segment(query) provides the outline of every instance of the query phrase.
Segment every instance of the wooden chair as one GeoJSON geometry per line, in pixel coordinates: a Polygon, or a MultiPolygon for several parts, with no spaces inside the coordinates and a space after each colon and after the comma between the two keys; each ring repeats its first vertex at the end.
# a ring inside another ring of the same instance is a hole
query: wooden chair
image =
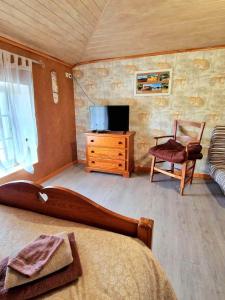
{"type": "Polygon", "coordinates": [[[155,147],[152,147],[149,152],[153,155],[151,166],[150,176],[150,180],[152,183],[154,174],[159,172],[174,178],[180,180],[180,194],[183,195],[184,188],[187,183],[192,183],[196,163],[196,159],[202,159],[201,148],[202,148],[200,144],[205,126],[205,122],[196,122],[180,120],[174,120],[174,135],[169,135],[154,137],[155,141],[155,147]],[[171,169],[169,170],[162,169],[156,166],[157,163],[170,162],[171,164],[171,169]],[[186,130],[185,126],[195,128],[197,131],[195,137],[191,137],[187,130],[186,130]],[[164,144],[158,145],[158,140],[165,138],[171,138],[173,139],[168,141],[164,144]],[[174,164],[181,164],[181,173],[177,172],[174,172],[174,164]],[[179,159],[176,160],[176,155],[178,158],[177,153],[179,155],[179,159]],[[171,145],[175,147],[171,151],[171,145]],[[170,157],[168,160],[167,158],[169,153],[170,157]],[[167,147],[169,148],[167,151],[167,147]],[[177,150],[175,149],[177,146],[177,150]]]}

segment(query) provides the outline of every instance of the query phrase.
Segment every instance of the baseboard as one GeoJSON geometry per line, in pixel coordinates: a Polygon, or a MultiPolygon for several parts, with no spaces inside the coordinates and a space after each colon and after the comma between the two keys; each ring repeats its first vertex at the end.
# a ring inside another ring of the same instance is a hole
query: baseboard
{"type": "Polygon", "coordinates": [[[76,160],[74,161],[73,161],[65,165],[44,177],[43,177],[40,179],[34,182],[37,184],[40,184],[48,180],[57,175],[69,167],[75,165],[73,164],[77,164],[79,162],[76,160]]]}
{"type": "MultiPolygon", "coordinates": [[[[150,171],[150,167],[146,166],[144,166],[136,165],[134,171],[137,173],[149,173],[150,171]]],[[[194,173],[194,178],[199,179],[211,179],[210,175],[209,175],[205,173],[194,173]]],[[[178,174],[179,172],[175,170],[175,174],[178,174]]]]}
{"type": "Polygon", "coordinates": [[[134,169],[134,172],[137,173],[149,173],[150,171],[150,167],[146,166],[144,166],[136,165],[134,169]]]}
{"type": "Polygon", "coordinates": [[[206,179],[207,180],[212,179],[210,175],[209,174],[201,173],[195,173],[194,176],[194,178],[199,179],[206,179]]]}
{"type": "Polygon", "coordinates": [[[81,160],[76,161],[81,164],[86,164],[86,160],[83,159],[81,160]]]}
{"type": "MultiPolygon", "coordinates": [[[[148,166],[144,166],[136,165],[134,169],[134,172],[137,173],[150,173],[150,167],[148,166]]],[[[211,179],[210,175],[203,173],[195,173],[194,176],[194,178],[199,179],[211,179]]],[[[82,159],[83,160],[78,160],[78,163],[82,164],[86,164],[86,160],[82,159]]],[[[178,172],[174,172],[178,174],[178,172]]]]}

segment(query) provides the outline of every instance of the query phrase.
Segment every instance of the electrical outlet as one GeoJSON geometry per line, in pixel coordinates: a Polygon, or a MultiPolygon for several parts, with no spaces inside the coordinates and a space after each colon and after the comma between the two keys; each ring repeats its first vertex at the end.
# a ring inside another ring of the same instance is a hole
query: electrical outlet
{"type": "Polygon", "coordinates": [[[72,79],[72,74],[71,73],[65,72],[65,77],[71,79],[72,79]]]}

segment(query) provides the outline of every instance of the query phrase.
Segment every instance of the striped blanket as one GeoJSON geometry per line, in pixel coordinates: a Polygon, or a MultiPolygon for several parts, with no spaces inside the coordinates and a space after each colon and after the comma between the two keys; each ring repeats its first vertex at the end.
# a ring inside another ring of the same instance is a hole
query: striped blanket
{"type": "Polygon", "coordinates": [[[225,126],[216,126],[213,132],[212,136],[208,155],[209,167],[209,172],[211,176],[220,186],[224,194],[225,194],[225,126]]]}

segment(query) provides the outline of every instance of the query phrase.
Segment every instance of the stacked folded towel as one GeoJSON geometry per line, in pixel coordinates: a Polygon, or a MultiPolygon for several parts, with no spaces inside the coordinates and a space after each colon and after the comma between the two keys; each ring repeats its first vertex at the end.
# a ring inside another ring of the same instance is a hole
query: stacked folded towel
{"type": "Polygon", "coordinates": [[[16,300],[25,299],[30,299],[40,295],[48,291],[62,286],[78,279],[78,278],[82,273],[79,257],[76,246],[74,234],[72,233],[62,233],[54,236],[42,235],[19,251],[16,256],[11,258],[7,257],[0,264],[0,300],[12,299],[16,300]]]}

